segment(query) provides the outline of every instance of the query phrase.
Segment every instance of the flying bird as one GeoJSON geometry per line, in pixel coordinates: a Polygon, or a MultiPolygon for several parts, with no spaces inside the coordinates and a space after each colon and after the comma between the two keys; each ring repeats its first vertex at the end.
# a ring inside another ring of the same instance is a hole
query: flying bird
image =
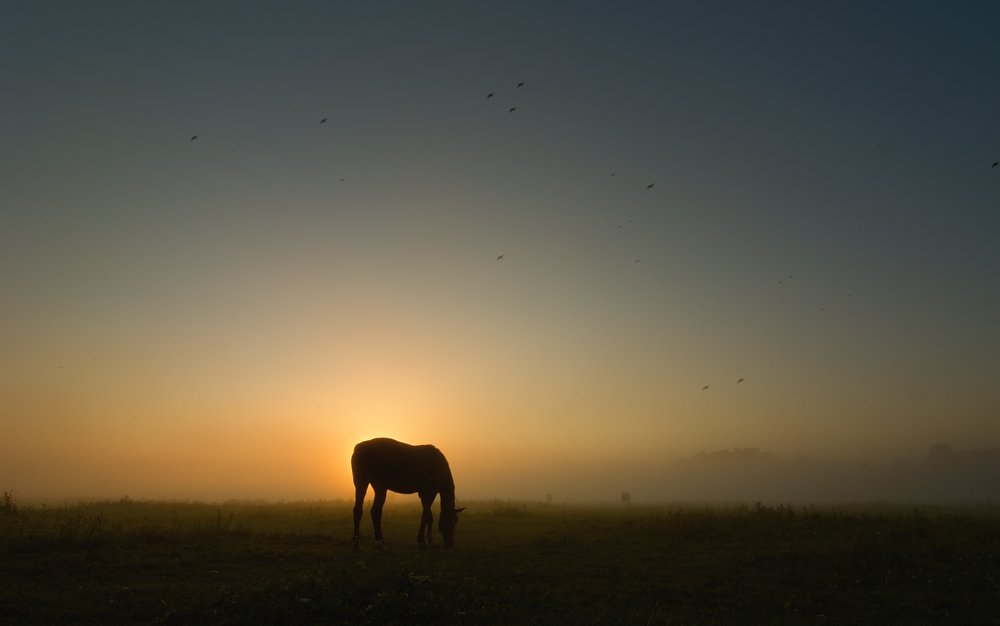
{"type": "Polygon", "coordinates": [[[322,124],[326,123],[328,120],[328,118],[322,118],[319,123],[322,124]]]}
{"type": "Polygon", "coordinates": [[[737,384],[743,383],[745,379],[742,377],[737,380],[737,384]]]}
{"type": "Polygon", "coordinates": [[[517,109],[517,107],[515,105],[508,110],[508,113],[512,113],[516,111],[517,109]]]}
{"type": "Polygon", "coordinates": [[[655,184],[651,183],[646,186],[646,190],[649,190],[654,188],[655,184]]]}
{"type": "Polygon", "coordinates": [[[709,389],[710,387],[710,385],[705,385],[704,387],[703,385],[702,391],[705,391],[709,389]]]}
{"type": "Polygon", "coordinates": [[[196,134],[191,137],[189,141],[193,141],[197,139],[198,139],[199,135],[196,134]]]}
{"type": "Polygon", "coordinates": [[[493,98],[495,94],[495,92],[491,92],[486,95],[486,99],[493,98]]]}
{"type": "Polygon", "coordinates": [[[991,167],[994,168],[1000,166],[1000,161],[994,161],[991,167]]]}
{"type": "Polygon", "coordinates": [[[614,173],[613,171],[610,175],[611,177],[615,177],[616,175],[615,171],[614,173]]]}
{"type": "Polygon", "coordinates": [[[517,83],[516,87],[519,88],[525,85],[525,82],[523,81],[517,83]]]}
{"type": "Polygon", "coordinates": [[[498,255],[496,260],[499,261],[503,259],[504,259],[505,255],[503,254],[499,255],[498,255]]]}

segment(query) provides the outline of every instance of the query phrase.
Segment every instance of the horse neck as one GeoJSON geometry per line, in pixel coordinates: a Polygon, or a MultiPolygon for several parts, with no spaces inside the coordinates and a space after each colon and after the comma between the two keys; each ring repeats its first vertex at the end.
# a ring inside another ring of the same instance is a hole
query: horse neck
{"type": "Polygon", "coordinates": [[[455,507],[455,488],[453,478],[447,461],[442,454],[441,459],[443,462],[440,475],[440,485],[439,489],[441,506],[441,510],[453,510],[455,507]]]}
{"type": "Polygon", "coordinates": [[[455,506],[455,498],[454,485],[442,487],[440,494],[440,502],[442,510],[454,510],[455,506]]]}

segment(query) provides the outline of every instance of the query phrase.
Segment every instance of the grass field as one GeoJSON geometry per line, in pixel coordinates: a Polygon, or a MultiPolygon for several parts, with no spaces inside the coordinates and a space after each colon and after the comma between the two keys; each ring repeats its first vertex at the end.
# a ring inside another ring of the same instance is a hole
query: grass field
{"type": "Polygon", "coordinates": [[[499,624],[598,623],[614,624],[807,623],[836,624],[1000,623],[1000,509],[987,505],[956,508],[877,506],[852,507],[730,506],[591,507],[497,502],[466,502],[453,549],[416,547],[419,508],[396,500],[385,507],[386,551],[376,551],[366,513],[361,551],[353,551],[350,504],[342,501],[286,504],[135,502],[127,500],[57,507],[25,507],[7,499],[0,511],[0,623],[440,623],[499,624]]]}

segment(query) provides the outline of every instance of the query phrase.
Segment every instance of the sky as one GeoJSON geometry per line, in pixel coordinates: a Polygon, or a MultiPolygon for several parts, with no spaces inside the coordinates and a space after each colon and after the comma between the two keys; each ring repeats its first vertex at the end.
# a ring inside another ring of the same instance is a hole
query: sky
{"type": "MultiPolygon", "coordinates": [[[[651,486],[670,461],[708,451],[751,447],[777,455],[856,461],[922,452],[936,442],[967,450],[1000,447],[1000,166],[1000,10],[993,2],[43,2],[0,3],[0,484],[24,497],[241,498],[351,498],[349,459],[354,443],[377,436],[438,445],[450,460],[460,497],[541,497],[580,476],[572,493],[599,498],[644,472],[651,486]]],[[[672,499],[667,479],[654,497],[672,499]]]]}

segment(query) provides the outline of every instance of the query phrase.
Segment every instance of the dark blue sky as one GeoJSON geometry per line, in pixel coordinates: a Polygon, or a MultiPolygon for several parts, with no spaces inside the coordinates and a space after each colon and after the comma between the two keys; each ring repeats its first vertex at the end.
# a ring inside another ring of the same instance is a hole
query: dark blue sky
{"type": "Polygon", "coordinates": [[[207,424],[237,441],[247,423],[282,423],[336,447],[370,434],[453,441],[469,450],[504,451],[531,441],[551,441],[577,461],[592,453],[662,455],[749,444],[786,453],[851,454],[917,449],[939,440],[967,446],[998,442],[1000,418],[1000,244],[1000,83],[1000,7],[995,3],[674,3],[6,2],[0,8],[0,293],[0,333],[9,349],[0,358],[0,419],[41,457],[60,449],[58,433],[118,432],[121,444],[156,453],[207,424]]]}

